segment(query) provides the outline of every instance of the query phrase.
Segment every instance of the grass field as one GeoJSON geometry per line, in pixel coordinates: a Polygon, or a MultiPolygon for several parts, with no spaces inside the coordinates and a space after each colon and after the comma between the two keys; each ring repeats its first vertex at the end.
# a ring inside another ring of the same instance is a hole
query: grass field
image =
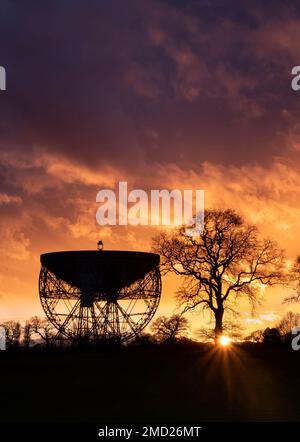
{"type": "Polygon", "coordinates": [[[256,345],[249,347],[233,347],[229,349],[216,351],[197,345],[175,345],[144,348],[96,349],[56,351],[33,350],[29,351],[0,352],[1,395],[0,421],[26,421],[133,422],[168,421],[189,422],[212,421],[290,421],[300,420],[300,352],[295,352],[288,348],[273,348],[256,345]]]}

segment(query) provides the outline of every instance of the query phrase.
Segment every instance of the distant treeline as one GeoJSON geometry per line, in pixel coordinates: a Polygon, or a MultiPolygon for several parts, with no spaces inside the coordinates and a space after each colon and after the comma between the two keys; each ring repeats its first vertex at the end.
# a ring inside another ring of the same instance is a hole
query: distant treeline
{"type": "MultiPolygon", "coordinates": [[[[88,336],[79,337],[72,339],[59,334],[58,330],[54,327],[48,319],[35,316],[27,320],[23,326],[19,321],[7,321],[0,324],[5,329],[6,335],[6,349],[17,349],[65,347],[69,347],[73,345],[88,344],[93,345],[97,344],[110,345],[122,344],[116,338],[110,337],[99,337],[98,341],[90,341],[88,336]]],[[[201,328],[192,334],[189,321],[181,315],[176,314],[169,317],[161,316],[152,322],[149,332],[142,332],[124,345],[134,345],[143,346],[180,343],[214,343],[214,330],[209,328],[201,328]]],[[[256,330],[246,336],[242,336],[242,329],[237,324],[231,323],[225,324],[226,336],[231,337],[235,341],[240,343],[245,342],[271,344],[281,344],[290,345],[293,337],[292,331],[295,327],[300,326],[300,313],[288,312],[282,318],[274,327],[256,330]]]]}

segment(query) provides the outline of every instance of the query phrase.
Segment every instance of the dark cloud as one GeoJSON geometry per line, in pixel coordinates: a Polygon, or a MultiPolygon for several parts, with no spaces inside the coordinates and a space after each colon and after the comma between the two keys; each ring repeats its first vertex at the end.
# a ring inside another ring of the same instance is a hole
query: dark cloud
{"type": "Polygon", "coordinates": [[[130,171],[146,162],[171,162],[179,158],[182,167],[200,166],[203,161],[238,164],[261,162],[266,163],[275,155],[281,155],[283,146],[282,134],[288,131],[290,122],[282,119],[282,108],[298,111],[296,94],[289,94],[290,64],[299,62],[275,36],[288,20],[298,21],[297,7],[279,2],[219,2],[212,7],[211,2],[120,1],[60,1],[45,4],[33,2],[5,1],[1,3],[1,63],[8,68],[8,91],[1,95],[0,109],[1,123],[1,143],[4,149],[25,150],[30,155],[33,147],[64,154],[75,161],[99,168],[105,162],[130,171]],[[272,6],[272,15],[267,12],[272,6]]]}

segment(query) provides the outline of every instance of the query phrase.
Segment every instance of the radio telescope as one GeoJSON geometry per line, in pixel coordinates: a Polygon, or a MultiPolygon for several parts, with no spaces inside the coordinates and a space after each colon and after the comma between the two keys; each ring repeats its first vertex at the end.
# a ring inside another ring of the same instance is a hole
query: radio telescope
{"type": "Polygon", "coordinates": [[[60,334],[70,338],[84,338],[88,340],[110,340],[123,342],[136,336],[149,322],[153,316],[158,306],[161,292],[161,280],[159,268],[159,255],[153,253],[103,250],[98,245],[98,250],[92,251],[69,251],[48,253],[41,255],[41,268],[39,280],[39,292],[42,305],[47,317],[56,328],[60,334]]]}

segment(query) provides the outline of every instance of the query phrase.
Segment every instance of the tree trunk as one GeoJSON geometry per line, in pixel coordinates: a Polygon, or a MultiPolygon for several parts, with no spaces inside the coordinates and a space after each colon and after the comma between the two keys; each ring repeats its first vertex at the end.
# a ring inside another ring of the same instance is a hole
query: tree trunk
{"type": "Polygon", "coordinates": [[[215,311],[215,330],[214,328],[215,336],[215,343],[217,344],[219,340],[223,333],[223,318],[224,310],[223,308],[219,308],[219,309],[215,311]]]}

